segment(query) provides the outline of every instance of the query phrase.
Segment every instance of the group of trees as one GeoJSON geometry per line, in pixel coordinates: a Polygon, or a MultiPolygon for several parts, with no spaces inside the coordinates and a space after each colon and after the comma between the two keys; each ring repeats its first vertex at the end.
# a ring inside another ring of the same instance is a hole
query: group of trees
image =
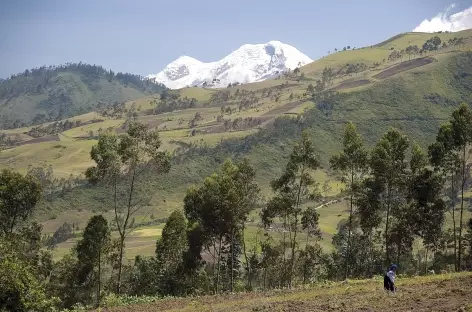
{"type": "Polygon", "coordinates": [[[174,93],[162,92],[159,104],[156,99],[150,102],[154,107],[154,111],[153,109],[154,114],[158,114],[191,108],[197,107],[199,103],[197,99],[193,98],[184,97],[182,98],[179,93],[174,93]]]}
{"type": "Polygon", "coordinates": [[[398,61],[402,62],[404,54],[407,54],[409,59],[410,60],[416,56],[434,52],[436,53],[441,50],[452,49],[459,49],[465,44],[465,40],[462,36],[461,38],[455,37],[448,40],[447,43],[442,41],[440,37],[434,36],[427,40],[421,47],[421,48],[416,45],[411,45],[406,48],[402,50],[394,50],[388,55],[388,60],[394,63],[398,61]]]}
{"type": "Polygon", "coordinates": [[[170,215],[156,244],[155,255],[151,257],[138,256],[133,262],[125,261],[125,240],[136,227],[135,217],[147,205],[157,187],[151,178],[170,171],[170,155],[160,151],[159,134],[138,123],[131,123],[125,135],[103,132],[90,154],[96,165],[87,170],[86,177],[91,184],[101,184],[114,215],[110,222],[100,215],[93,216],[80,236],[75,226],[66,223],[51,237],[41,240],[41,226],[29,220],[41,193],[40,175],[21,175],[4,169],[0,175],[0,310],[17,307],[17,311],[50,311],[55,307],[70,307],[77,303],[98,306],[107,294],[177,296],[233,291],[287,287],[329,279],[336,280],[354,277],[367,277],[381,273],[388,264],[395,261],[404,273],[421,274],[431,269],[451,269],[458,271],[472,268],[472,221],[465,218],[468,202],[466,196],[470,178],[469,149],[472,144],[472,111],[465,104],[453,112],[450,121],[439,129],[435,142],[424,151],[396,129],[389,129],[370,150],[352,123],[346,125],[342,142],[342,150],[330,158],[329,165],[332,171],[341,178],[345,187],[341,195],[347,205],[347,217],[340,220],[332,240],[334,250],[326,254],[320,246],[321,233],[318,210],[329,187],[326,183],[321,192],[315,173],[322,165],[309,132],[305,130],[293,148],[279,177],[271,182],[273,198],[263,200],[256,179],[256,170],[247,159],[227,160],[201,183],[189,188],[183,201],[183,210],[176,210],[170,215]],[[49,251],[40,250],[43,245],[50,247],[73,236],[80,237],[71,252],[55,264],[49,251]],[[264,235],[252,238],[246,237],[257,226],[264,235]],[[451,214],[452,227],[445,226],[446,212],[451,214]],[[414,241],[421,242],[422,248],[414,249],[414,241]],[[111,230],[118,232],[118,238],[112,239],[111,230]]]}
{"type": "Polygon", "coordinates": [[[433,52],[439,50],[439,49],[441,45],[442,41],[438,36],[434,36],[426,41],[423,45],[422,48],[422,52],[433,52]]]}
{"type": "Polygon", "coordinates": [[[28,165],[26,176],[30,178],[34,179],[40,184],[42,191],[43,199],[47,200],[51,199],[54,195],[63,194],[77,186],[84,184],[83,177],[82,175],[75,176],[71,174],[68,178],[57,178],[54,174],[53,169],[51,165],[47,166],[43,165],[28,165]]]}
{"type": "MultiPolygon", "coordinates": [[[[258,90],[254,90],[236,89],[233,93],[229,90],[220,91],[212,93],[211,97],[209,101],[209,105],[221,105],[221,111],[222,115],[227,114],[231,114],[238,110],[243,111],[256,108],[264,103],[264,99],[269,99],[277,103],[281,100],[283,93],[283,89],[290,87],[287,80],[285,83],[279,85],[258,90]]],[[[292,101],[296,98],[292,96],[288,101],[292,101]]],[[[300,77],[297,73],[298,77],[300,77]]]]}
{"type": "Polygon", "coordinates": [[[196,127],[199,121],[203,120],[203,117],[202,117],[200,112],[196,112],[194,116],[189,122],[188,124],[189,128],[193,128],[196,127]]]}
{"type": "MultiPolygon", "coordinates": [[[[351,46],[346,46],[341,49],[336,48],[333,50],[336,54],[339,51],[344,51],[351,50],[351,46]]],[[[354,50],[357,48],[353,47],[352,46],[352,50],[354,50]]],[[[329,53],[327,54],[331,54],[331,50],[327,52],[329,53]]]]}
{"type": "Polygon", "coordinates": [[[43,236],[42,241],[43,239],[43,245],[44,245],[49,249],[53,249],[59,244],[66,241],[71,238],[75,237],[75,231],[81,229],[73,223],[64,222],[53,234],[54,235],[49,235],[43,236]]]}
{"type": "MultiPolygon", "coordinates": [[[[211,96],[209,102],[211,105],[215,105],[227,102],[231,99],[231,91],[227,90],[222,90],[224,91],[219,91],[211,94],[211,96]]],[[[239,90],[240,89],[236,89],[239,91],[235,91],[239,94],[240,93],[239,90]]]]}
{"type": "Polygon", "coordinates": [[[315,85],[311,84],[307,87],[306,95],[313,97],[318,94],[318,95],[322,95],[322,93],[331,87],[336,79],[357,74],[367,70],[367,65],[363,63],[356,63],[354,64],[348,63],[338,68],[325,67],[321,74],[321,79],[317,79],[315,82],[315,85]]]}
{"type": "Polygon", "coordinates": [[[19,134],[17,134],[13,136],[7,135],[4,133],[0,133],[0,150],[1,150],[14,146],[18,143],[21,142],[21,138],[19,134]]]}
{"type": "Polygon", "coordinates": [[[448,40],[448,44],[450,47],[454,47],[460,50],[463,45],[464,47],[465,43],[465,38],[463,37],[455,37],[448,40]]]}
{"type": "Polygon", "coordinates": [[[224,126],[226,131],[237,130],[235,131],[250,129],[256,127],[262,123],[262,119],[255,117],[249,117],[241,118],[243,117],[239,117],[234,119],[233,120],[229,119],[224,120],[224,126]]]}
{"type": "Polygon", "coordinates": [[[86,122],[80,120],[72,121],[68,120],[62,121],[58,121],[45,125],[33,127],[26,133],[30,136],[36,138],[41,137],[47,135],[51,135],[56,134],[91,123],[95,123],[103,121],[99,119],[93,119],[93,120],[86,122]]]}
{"type": "Polygon", "coordinates": [[[354,64],[348,63],[338,69],[337,75],[340,76],[351,76],[362,72],[366,70],[367,69],[367,65],[364,63],[356,63],[354,64]]]}
{"type": "Polygon", "coordinates": [[[111,117],[119,119],[121,118],[132,119],[138,117],[138,112],[141,111],[141,106],[137,106],[135,102],[132,102],[130,106],[126,106],[126,102],[121,102],[115,101],[114,103],[109,105],[105,105],[101,104],[97,113],[104,117],[111,117]]]}

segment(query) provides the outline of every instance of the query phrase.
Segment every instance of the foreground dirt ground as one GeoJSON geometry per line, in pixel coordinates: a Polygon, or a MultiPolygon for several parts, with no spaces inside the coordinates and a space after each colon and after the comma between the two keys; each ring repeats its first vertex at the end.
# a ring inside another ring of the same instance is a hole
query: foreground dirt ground
{"type": "Polygon", "coordinates": [[[381,281],[377,279],[362,281],[353,281],[341,284],[319,285],[306,290],[279,291],[213,296],[183,299],[168,299],[149,304],[109,308],[102,308],[101,311],[118,312],[197,311],[222,311],[226,312],[241,311],[307,311],[423,311],[472,311],[472,273],[464,273],[460,274],[440,275],[403,279],[398,280],[398,292],[394,294],[388,294],[383,291],[381,281]]]}

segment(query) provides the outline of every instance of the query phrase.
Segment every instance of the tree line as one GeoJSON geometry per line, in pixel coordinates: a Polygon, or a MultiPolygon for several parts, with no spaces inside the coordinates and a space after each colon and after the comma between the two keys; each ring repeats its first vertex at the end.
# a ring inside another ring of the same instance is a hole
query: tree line
{"type": "MultiPolygon", "coordinates": [[[[183,200],[183,208],[171,213],[156,244],[155,255],[151,257],[138,256],[132,261],[125,261],[126,239],[137,226],[135,216],[143,213],[158,185],[152,182],[152,177],[170,173],[170,155],[160,150],[161,143],[158,132],[138,123],[131,123],[125,134],[103,132],[90,154],[96,164],[85,172],[88,182],[105,188],[113,215],[112,221],[98,215],[91,217],[73,249],[59,261],[53,262],[50,252],[42,249],[41,226],[30,218],[41,195],[41,186],[36,177],[3,170],[0,175],[0,309],[47,311],[72,307],[77,304],[99,306],[113,296],[181,296],[291,287],[327,280],[370,277],[382,273],[386,266],[395,261],[403,274],[424,274],[431,270],[458,271],[472,269],[472,220],[466,220],[465,212],[470,209],[466,192],[470,187],[470,147],[472,143],[472,110],[464,104],[453,112],[449,121],[439,129],[435,141],[425,150],[394,128],[388,129],[372,148],[368,148],[352,122],[346,125],[342,141],[342,149],[330,158],[329,167],[345,184],[341,196],[346,205],[346,217],[342,218],[332,239],[333,251],[327,252],[320,246],[322,236],[319,211],[327,185],[321,190],[314,173],[322,167],[312,134],[305,130],[295,144],[279,177],[270,182],[273,196],[265,201],[256,180],[256,169],[248,159],[227,160],[203,181],[189,188],[183,200]],[[118,232],[118,239],[112,239],[111,230],[118,232]],[[250,235],[255,228],[263,235],[250,235]],[[415,249],[415,242],[422,246],[415,249]]],[[[76,233],[68,223],[50,240],[52,244],[76,233]]]]}
{"type": "Polygon", "coordinates": [[[72,121],[68,120],[62,121],[57,121],[46,125],[42,125],[33,127],[25,133],[32,137],[37,138],[42,137],[46,135],[51,135],[56,134],[75,128],[94,123],[102,122],[104,120],[98,119],[94,119],[86,122],[79,120],[72,121]]]}
{"type": "Polygon", "coordinates": [[[166,90],[161,93],[159,103],[156,98],[149,103],[153,106],[153,114],[158,114],[191,108],[196,108],[199,104],[198,100],[194,98],[182,97],[179,92],[169,92],[166,90]]]}

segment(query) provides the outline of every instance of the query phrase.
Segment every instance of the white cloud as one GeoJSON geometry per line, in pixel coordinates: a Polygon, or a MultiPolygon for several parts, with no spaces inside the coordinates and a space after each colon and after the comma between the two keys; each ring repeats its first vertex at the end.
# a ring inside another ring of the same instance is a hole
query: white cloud
{"type": "Polygon", "coordinates": [[[417,32],[425,32],[448,31],[454,32],[472,28],[472,6],[465,10],[454,14],[450,14],[450,11],[456,6],[453,4],[444,12],[440,13],[436,16],[429,20],[427,19],[425,20],[412,31],[417,32]]]}

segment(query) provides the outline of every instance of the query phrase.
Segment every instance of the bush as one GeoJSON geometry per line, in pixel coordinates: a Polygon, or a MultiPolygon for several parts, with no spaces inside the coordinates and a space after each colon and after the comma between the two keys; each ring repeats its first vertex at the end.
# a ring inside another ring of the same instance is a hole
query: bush
{"type": "Polygon", "coordinates": [[[0,311],[9,311],[24,312],[28,311],[45,312],[53,311],[55,305],[59,299],[46,296],[45,290],[42,284],[38,280],[31,267],[13,254],[2,253],[2,261],[0,261],[0,311]]]}
{"type": "Polygon", "coordinates": [[[138,304],[153,303],[163,298],[156,296],[138,296],[122,295],[110,294],[103,299],[102,305],[103,307],[107,307],[124,306],[134,304],[138,304]]]}

